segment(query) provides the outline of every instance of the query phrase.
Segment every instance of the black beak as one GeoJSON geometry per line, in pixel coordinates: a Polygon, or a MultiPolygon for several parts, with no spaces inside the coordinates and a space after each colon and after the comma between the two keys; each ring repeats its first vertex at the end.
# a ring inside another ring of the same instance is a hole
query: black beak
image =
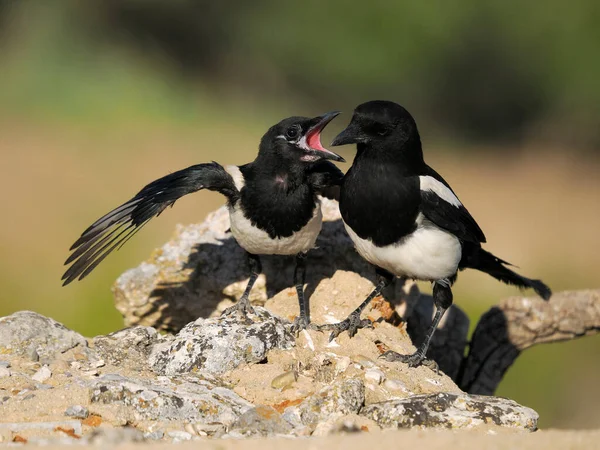
{"type": "Polygon", "coordinates": [[[356,144],[362,142],[359,131],[353,121],[345,129],[336,136],[332,142],[331,146],[338,146],[352,144],[356,144]]]}
{"type": "Polygon", "coordinates": [[[340,114],[340,111],[335,111],[313,118],[310,122],[309,128],[305,135],[305,141],[308,149],[304,151],[310,155],[318,156],[321,159],[327,159],[340,162],[345,162],[345,159],[339,155],[323,147],[320,141],[320,134],[325,127],[336,117],[340,114]]]}

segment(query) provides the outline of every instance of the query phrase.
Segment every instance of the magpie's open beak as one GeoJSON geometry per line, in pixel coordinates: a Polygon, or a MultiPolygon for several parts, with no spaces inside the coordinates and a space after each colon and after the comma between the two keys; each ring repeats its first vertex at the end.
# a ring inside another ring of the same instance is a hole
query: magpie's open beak
{"type": "Polygon", "coordinates": [[[334,111],[311,119],[309,123],[309,128],[303,137],[304,145],[303,147],[306,155],[301,158],[305,161],[309,161],[321,159],[327,159],[341,162],[345,162],[344,158],[337,154],[323,147],[320,139],[320,135],[323,129],[336,117],[341,113],[338,111],[334,111]]]}
{"type": "Polygon", "coordinates": [[[352,120],[349,125],[341,132],[336,136],[332,142],[331,146],[338,146],[352,144],[356,144],[362,142],[358,128],[352,120]]]}

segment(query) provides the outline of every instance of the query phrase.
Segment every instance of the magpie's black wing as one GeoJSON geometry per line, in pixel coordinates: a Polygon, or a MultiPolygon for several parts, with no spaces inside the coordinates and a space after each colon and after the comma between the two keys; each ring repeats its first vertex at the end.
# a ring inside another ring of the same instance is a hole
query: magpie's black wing
{"type": "Polygon", "coordinates": [[[433,176],[427,175],[419,177],[420,184],[421,206],[421,211],[425,217],[438,226],[450,232],[463,241],[478,243],[486,242],[485,235],[474,219],[446,183],[439,180],[433,176]]]}
{"type": "Polygon", "coordinates": [[[324,197],[339,201],[340,185],[343,178],[344,174],[339,168],[329,161],[319,161],[311,168],[309,176],[310,182],[317,192],[324,197]]]}
{"type": "Polygon", "coordinates": [[[151,219],[161,214],[165,208],[174,204],[180,197],[197,191],[201,189],[207,189],[221,192],[233,202],[239,193],[230,174],[220,165],[214,162],[191,166],[185,169],[172,173],[149,184],[131,199],[102,217],[85,230],[81,236],[69,249],[73,252],[66,261],[65,265],[73,263],[63,276],[63,286],[68,284],[77,278],[82,279],[86,276],[112,251],[121,246],[147,223],[151,219]]]}

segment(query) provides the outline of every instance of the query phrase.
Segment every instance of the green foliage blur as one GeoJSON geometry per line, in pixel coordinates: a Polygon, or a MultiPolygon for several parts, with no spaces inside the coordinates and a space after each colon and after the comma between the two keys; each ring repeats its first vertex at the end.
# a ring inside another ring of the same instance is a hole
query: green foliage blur
{"type": "MultiPolygon", "coordinates": [[[[0,315],[31,308],[89,336],[122,328],[109,288],[118,275],[147,257],[151,249],[165,241],[177,223],[197,221],[223,202],[211,192],[181,202],[84,281],[62,290],[59,280],[69,245],[89,223],[155,178],[191,164],[214,159],[227,164],[249,162],[265,129],[285,116],[318,114],[338,108],[347,114],[325,132],[330,138],[358,103],[376,98],[400,101],[415,115],[429,152],[487,232],[491,250],[522,266],[524,273],[544,278],[555,290],[597,287],[599,214],[600,186],[597,175],[600,152],[600,3],[593,0],[530,2],[461,0],[449,2],[306,0],[302,2],[222,0],[95,0],[79,1],[0,0],[0,190],[3,194],[3,218],[0,224],[0,315]],[[570,221],[567,210],[579,215],[579,220],[570,221]]],[[[598,372],[599,337],[529,349],[510,370],[498,393],[539,410],[543,427],[600,427],[598,372]]],[[[516,291],[472,274],[460,274],[455,297],[474,322],[499,299],[516,291]]]]}

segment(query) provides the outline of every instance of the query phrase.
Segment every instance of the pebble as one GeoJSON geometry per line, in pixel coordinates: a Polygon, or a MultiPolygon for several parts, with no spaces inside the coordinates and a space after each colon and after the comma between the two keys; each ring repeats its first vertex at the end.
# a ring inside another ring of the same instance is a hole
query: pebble
{"type": "Polygon", "coordinates": [[[368,369],[365,373],[365,379],[378,385],[385,379],[385,375],[384,372],[378,369],[368,369]]]}
{"type": "Polygon", "coordinates": [[[169,431],[167,434],[169,437],[174,439],[174,441],[184,441],[191,440],[193,435],[188,432],[184,431],[175,430],[173,431],[169,431]]]}
{"type": "Polygon", "coordinates": [[[93,365],[94,367],[99,368],[105,366],[105,361],[101,359],[99,360],[94,362],[93,365]]]}
{"type": "Polygon", "coordinates": [[[358,364],[364,368],[371,368],[376,366],[375,362],[371,359],[363,355],[359,354],[352,357],[353,361],[358,364]]]}
{"type": "Polygon", "coordinates": [[[213,436],[218,437],[225,432],[225,425],[218,423],[210,423],[212,424],[200,423],[199,422],[192,425],[197,434],[201,436],[213,436]]]}
{"type": "Polygon", "coordinates": [[[143,437],[148,440],[159,440],[163,439],[165,433],[161,430],[157,430],[152,432],[147,432],[143,434],[143,437]]]}
{"type": "Polygon", "coordinates": [[[277,389],[283,389],[292,385],[297,379],[297,373],[294,371],[289,371],[281,374],[277,376],[272,380],[271,384],[272,388],[277,389]]]}
{"type": "Polygon", "coordinates": [[[433,385],[437,386],[441,386],[442,384],[442,383],[436,380],[428,378],[425,378],[426,381],[433,385]]]}
{"type": "Polygon", "coordinates": [[[343,357],[339,357],[336,361],[336,372],[340,373],[345,372],[348,367],[350,366],[351,362],[350,358],[346,356],[341,356],[343,357]]]}
{"type": "Polygon", "coordinates": [[[31,349],[30,349],[27,355],[28,356],[30,360],[35,362],[39,361],[39,355],[37,351],[37,349],[33,348],[31,349]]]}
{"type": "Polygon", "coordinates": [[[0,368],[7,368],[11,367],[11,365],[9,361],[1,361],[0,359],[0,368]]]}
{"type": "Polygon", "coordinates": [[[398,380],[393,379],[389,379],[384,382],[383,386],[387,389],[391,391],[401,391],[407,393],[409,392],[405,385],[405,384],[398,380]]]}
{"type": "Polygon", "coordinates": [[[76,418],[81,419],[86,419],[89,415],[89,410],[81,405],[73,405],[65,410],[64,415],[67,416],[76,418]]]}
{"type": "Polygon", "coordinates": [[[36,381],[42,383],[47,380],[52,376],[52,373],[49,368],[45,365],[36,372],[31,378],[36,381]]]}
{"type": "Polygon", "coordinates": [[[0,378],[9,377],[11,376],[11,371],[9,368],[5,367],[0,367],[0,378]]]}
{"type": "Polygon", "coordinates": [[[69,368],[69,363],[63,360],[56,360],[50,365],[51,369],[54,373],[61,374],[65,373],[69,368]]]}

